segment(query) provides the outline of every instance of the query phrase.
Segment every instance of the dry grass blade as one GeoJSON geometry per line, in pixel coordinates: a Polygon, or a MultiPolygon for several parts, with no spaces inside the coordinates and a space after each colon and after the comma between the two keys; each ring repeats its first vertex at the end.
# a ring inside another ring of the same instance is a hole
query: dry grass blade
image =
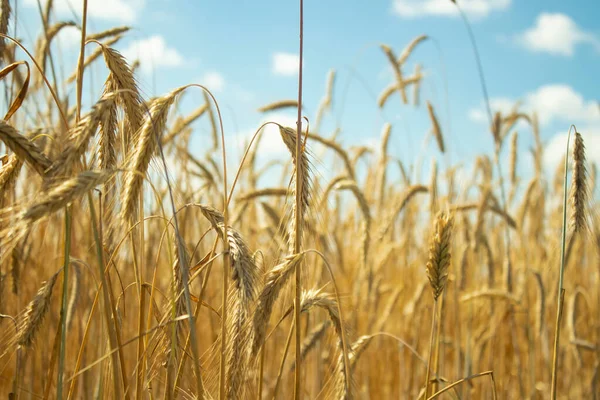
{"type": "MultiPolygon", "coordinates": [[[[0,33],[4,34],[4,35],[8,34],[8,27],[11,14],[11,8],[9,0],[0,0],[0,33]]],[[[5,39],[0,37],[0,59],[4,59],[4,53],[6,46],[5,39]]]]}
{"type": "Polygon", "coordinates": [[[279,101],[273,102],[263,106],[259,108],[258,109],[257,111],[264,113],[283,109],[292,108],[297,108],[298,104],[297,100],[281,100],[279,101]]]}
{"type": "Polygon", "coordinates": [[[24,79],[22,80],[20,88],[4,118],[7,122],[11,117],[21,106],[28,92],[29,85],[30,79],[30,69],[29,64],[25,61],[17,61],[19,62],[14,62],[7,66],[3,68],[0,72],[0,80],[4,79],[7,75],[13,71],[20,65],[25,65],[27,69],[27,73],[24,79]]]}
{"type": "Polygon", "coordinates": [[[176,97],[184,88],[179,88],[166,95],[155,100],[150,109],[150,115],[146,118],[136,139],[135,147],[126,163],[126,171],[124,175],[121,216],[122,220],[129,220],[135,216],[135,212],[142,187],[143,180],[151,160],[156,152],[158,142],[166,125],[169,110],[176,97]]]}
{"type": "Polygon", "coordinates": [[[434,111],[433,107],[429,101],[427,101],[427,106],[428,112],[432,125],[432,131],[437,143],[440,152],[445,153],[445,148],[444,141],[439,123],[434,111]]]}
{"type": "Polygon", "coordinates": [[[266,328],[272,312],[275,303],[279,295],[301,261],[304,256],[301,254],[291,256],[287,257],[279,264],[271,269],[267,274],[265,281],[265,285],[258,297],[257,306],[253,318],[253,332],[252,354],[256,355],[261,346],[264,344],[266,328]]]}

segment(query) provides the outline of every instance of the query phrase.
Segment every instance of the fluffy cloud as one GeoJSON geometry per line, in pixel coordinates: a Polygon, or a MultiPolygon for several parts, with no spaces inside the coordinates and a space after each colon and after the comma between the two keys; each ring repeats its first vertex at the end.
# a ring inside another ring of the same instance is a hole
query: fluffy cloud
{"type": "Polygon", "coordinates": [[[285,76],[294,76],[298,74],[299,68],[299,55],[291,53],[280,53],[282,52],[273,54],[272,61],[272,69],[275,74],[285,76]]]}
{"type": "Polygon", "coordinates": [[[571,18],[566,15],[558,13],[542,13],[537,19],[535,25],[518,36],[517,40],[528,49],[537,52],[546,52],[554,55],[567,56],[572,56],[577,45],[586,43],[591,44],[600,50],[600,42],[593,35],[582,30],[571,18]]]}
{"type": "MultiPolygon", "coordinates": [[[[106,20],[117,21],[125,23],[130,23],[134,22],[144,6],[146,0],[88,0],[88,17],[106,20]]],[[[55,0],[53,6],[54,10],[60,15],[65,16],[71,16],[74,11],[79,15],[81,14],[81,0],[55,0]]],[[[24,5],[37,8],[37,0],[25,0],[24,5]]],[[[42,0],[43,5],[49,0],[42,0]]]]}
{"type": "MultiPolygon", "coordinates": [[[[426,16],[454,16],[458,15],[457,6],[450,0],[393,0],[393,12],[399,16],[412,18],[426,16]]],[[[467,14],[475,18],[484,18],[494,11],[499,11],[507,9],[510,5],[512,0],[460,0],[460,8],[467,14]]]]}
{"type": "Polygon", "coordinates": [[[164,38],[159,35],[154,35],[147,38],[135,41],[121,52],[131,63],[136,59],[140,61],[140,67],[144,73],[149,74],[153,72],[155,68],[170,67],[178,67],[184,64],[183,58],[177,50],[168,46],[164,38]]]}
{"type": "MultiPolygon", "coordinates": [[[[529,112],[535,111],[538,115],[541,124],[545,125],[555,122],[586,124],[596,123],[600,123],[600,108],[596,102],[592,100],[587,100],[570,86],[562,84],[551,84],[542,86],[536,90],[528,93],[524,96],[520,109],[529,112]]],[[[516,100],[505,98],[497,98],[491,100],[492,111],[509,112],[516,103],[516,100]]],[[[479,122],[488,121],[485,112],[481,107],[470,111],[469,116],[471,120],[479,122]]]]}
{"type": "Polygon", "coordinates": [[[218,92],[222,91],[225,85],[225,79],[220,73],[215,71],[212,71],[207,73],[200,79],[200,83],[205,86],[210,90],[214,92],[218,92]]]}

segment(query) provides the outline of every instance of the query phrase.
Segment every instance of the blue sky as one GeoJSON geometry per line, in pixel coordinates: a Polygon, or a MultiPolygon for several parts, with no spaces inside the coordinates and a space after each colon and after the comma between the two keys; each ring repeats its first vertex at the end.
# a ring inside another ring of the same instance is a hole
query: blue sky
{"type": "MultiPolygon", "coordinates": [[[[333,110],[325,119],[321,133],[328,137],[337,126],[343,129],[338,137],[344,145],[374,144],[385,122],[393,123],[390,152],[409,164],[421,162],[426,167],[433,156],[444,166],[462,162],[469,166],[476,154],[494,150],[483,112],[483,102],[474,58],[465,28],[449,0],[321,1],[305,0],[304,98],[307,117],[312,120],[325,88],[327,72],[332,68],[337,72],[333,110]],[[387,44],[398,54],[412,39],[426,33],[431,39],[420,44],[407,63],[405,74],[411,74],[415,63],[422,64],[425,76],[422,86],[420,107],[403,105],[395,93],[382,111],[377,107],[376,98],[384,87],[393,82],[393,74],[379,45],[387,44]],[[431,128],[424,100],[431,101],[440,119],[448,151],[441,156],[432,140],[425,141],[431,128]]],[[[90,0],[88,29],[92,32],[119,25],[129,25],[135,28],[117,47],[130,58],[140,57],[143,66],[138,77],[145,95],[157,95],[187,83],[201,83],[213,89],[224,115],[226,135],[234,142],[247,137],[265,120],[294,121],[294,112],[263,116],[255,109],[271,101],[297,98],[298,7],[295,1],[179,1],[157,0],[90,0]]],[[[568,126],[574,122],[586,138],[589,159],[600,163],[600,117],[598,72],[600,64],[600,3],[593,0],[564,1],[458,0],[470,19],[478,43],[493,108],[508,111],[517,100],[522,100],[522,110],[536,110],[540,116],[542,137],[547,146],[546,164],[551,171],[560,159],[568,126]]],[[[36,0],[19,1],[17,34],[28,40],[39,28],[36,0]]],[[[76,29],[67,29],[60,34],[60,47],[65,71],[71,71],[75,64],[73,44],[78,33],[76,29]]],[[[76,18],[71,11],[80,9],[79,0],[55,0],[54,21],[76,18]]],[[[532,142],[529,129],[523,125],[519,127],[521,153],[521,171],[526,175],[532,166],[526,153],[532,142]]],[[[208,139],[208,121],[199,121],[193,150],[200,152],[208,139]]],[[[180,104],[180,110],[185,113],[202,103],[200,92],[191,90],[180,104]]],[[[99,63],[86,89],[99,94],[105,74],[99,63]]],[[[261,150],[265,155],[282,152],[282,146],[272,132],[266,132],[272,140],[265,140],[261,150]]]]}

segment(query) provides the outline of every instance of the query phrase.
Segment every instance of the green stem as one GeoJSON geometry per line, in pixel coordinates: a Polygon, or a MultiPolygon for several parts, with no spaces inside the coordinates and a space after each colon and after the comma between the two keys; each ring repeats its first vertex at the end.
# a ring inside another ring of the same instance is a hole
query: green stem
{"type": "Polygon", "coordinates": [[[563,205],[562,226],[561,249],[558,289],[557,314],[555,330],[554,348],[553,355],[552,379],[551,386],[551,399],[555,400],[557,395],[558,354],[559,350],[560,330],[560,325],[564,295],[563,281],[564,281],[565,256],[566,240],[566,225],[567,203],[567,184],[569,147],[571,128],[570,128],[568,133],[566,151],[564,170],[563,191],[563,205]]]}

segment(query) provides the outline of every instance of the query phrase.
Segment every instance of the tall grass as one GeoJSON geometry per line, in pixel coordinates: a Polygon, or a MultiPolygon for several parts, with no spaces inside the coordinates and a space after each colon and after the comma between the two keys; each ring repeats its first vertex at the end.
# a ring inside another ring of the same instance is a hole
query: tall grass
{"type": "MultiPolygon", "coordinates": [[[[542,168],[544,151],[536,115],[518,112],[488,114],[495,148],[473,160],[473,171],[439,161],[456,144],[443,136],[445,126],[431,100],[420,97],[425,75],[413,49],[427,44],[428,35],[418,35],[400,52],[382,44],[379,63],[393,67],[394,79],[372,107],[418,107],[438,146],[428,182],[413,179],[411,160],[398,159],[387,144],[403,127],[386,122],[376,148],[351,148],[319,131],[336,107],[335,71],[331,71],[313,125],[302,122],[314,105],[303,100],[302,55],[297,99],[272,101],[257,112],[296,108],[297,126],[278,126],[280,138],[261,139],[264,127],[258,129],[230,180],[233,143],[228,142],[217,100],[203,86],[191,83],[152,99],[144,98],[135,77],[135,67],[112,46],[128,33],[128,26],[88,33],[84,0],[79,57],[73,76],[59,77],[50,40],[67,21],[51,21],[52,1],[40,13],[43,23],[37,56],[14,60],[15,39],[4,37],[2,80],[8,102],[5,120],[0,122],[0,140],[5,153],[0,171],[0,395],[11,398],[241,398],[528,398],[594,398],[599,386],[600,219],[587,172],[596,170],[585,158],[583,136],[576,131],[571,177],[567,158],[553,186],[542,168]],[[106,80],[100,96],[86,111],[82,101],[89,66],[105,62],[106,80]],[[534,176],[519,176],[517,157],[529,129],[533,135],[534,176]],[[192,87],[203,89],[203,101],[187,116],[178,111],[177,98],[192,87]],[[288,151],[283,162],[265,159],[258,141],[281,139],[288,151]],[[500,158],[505,139],[511,135],[509,174],[503,177],[500,158]],[[199,152],[190,148],[190,137],[208,131],[207,146],[199,152]],[[272,165],[280,165],[282,180],[262,185],[272,165]],[[567,303],[567,333],[561,336],[563,305],[567,303]],[[406,75],[410,56],[415,59],[414,75],[406,75]],[[401,103],[387,101],[397,92],[401,103]],[[517,137],[515,124],[525,121],[517,137]],[[85,46],[95,49],[85,58],[85,46]],[[507,197],[504,182],[511,182],[507,197]]],[[[8,2],[0,2],[0,33],[5,36],[11,21],[8,2]]],[[[477,55],[484,92],[487,98],[481,63],[477,55]]],[[[300,55],[304,51],[301,20],[300,55]]]]}

